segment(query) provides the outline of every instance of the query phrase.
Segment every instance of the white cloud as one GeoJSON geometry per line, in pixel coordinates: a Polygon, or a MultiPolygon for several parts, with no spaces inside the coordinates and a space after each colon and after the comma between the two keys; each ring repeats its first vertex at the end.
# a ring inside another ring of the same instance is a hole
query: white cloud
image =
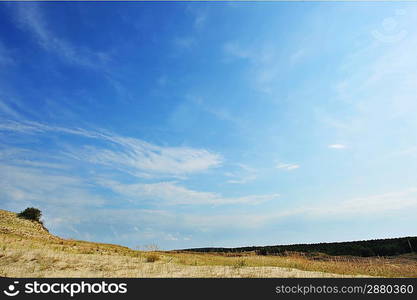
{"type": "Polygon", "coordinates": [[[276,167],[280,169],[285,169],[283,170],[291,171],[299,168],[300,166],[297,164],[292,164],[282,163],[278,163],[276,167]]]}
{"type": "Polygon", "coordinates": [[[252,174],[250,175],[242,176],[238,177],[237,175],[232,175],[237,177],[238,178],[234,179],[227,180],[227,183],[236,184],[245,184],[252,181],[256,180],[257,176],[258,175],[252,174]]]}
{"type": "Polygon", "coordinates": [[[203,14],[199,14],[195,16],[194,24],[195,28],[199,29],[203,27],[207,20],[207,15],[203,14]]]}
{"type": "Polygon", "coordinates": [[[341,144],[332,144],[327,146],[330,148],[335,149],[345,149],[346,147],[345,145],[341,144]]]}
{"type": "Polygon", "coordinates": [[[136,139],[131,138],[111,137],[118,147],[119,146],[117,150],[104,149],[90,146],[68,153],[72,157],[80,160],[112,167],[116,166],[133,175],[142,176],[147,173],[149,175],[145,177],[159,176],[181,176],[192,173],[204,171],[210,168],[219,166],[222,161],[221,156],[203,149],[198,149],[183,147],[161,147],[136,139]]]}
{"type": "MultiPolygon", "coordinates": [[[[232,60],[244,60],[248,63],[249,69],[249,73],[248,80],[250,77],[250,83],[255,85],[253,87],[262,92],[270,94],[277,85],[277,81],[283,76],[283,68],[288,64],[289,58],[280,56],[281,50],[280,52],[275,43],[271,42],[264,42],[260,44],[252,44],[248,46],[242,44],[234,41],[230,41],[223,44],[223,49],[226,55],[225,62],[232,60]]],[[[295,62],[296,57],[294,59],[295,62]]]]}
{"type": "Polygon", "coordinates": [[[67,63],[85,67],[99,72],[106,78],[107,82],[114,90],[117,94],[119,99],[124,101],[133,99],[128,89],[126,89],[121,80],[115,78],[111,71],[109,63],[112,59],[111,52],[113,50],[92,49],[83,45],[79,45],[72,42],[64,37],[57,35],[47,21],[39,4],[35,3],[25,3],[21,4],[16,4],[16,17],[18,26],[24,30],[30,33],[39,46],[45,50],[56,55],[67,63]]]}
{"type": "Polygon", "coordinates": [[[216,205],[239,204],[257,204],[275,199],[279,197],[279,194],[259,195],[252,195],[240,197],[225,197],[216,193],[196,191],[189,189],[174,182],[144,183],[128,184],[124,184],[112,181],[102,180],[101,183],[104,187],[110,188],[114,191],[122,195],[127,196],[133,201],[151,201],[156,203],[172,205],[182,204],[187,205],[216,205]]]}
{"type": "Polygon", "coordinates": [[[196,6],[192,5],[191,5],[187,7],[187,11],[193,15],[194,19],[194,24],[193,24],[195,29],[202,29],[205,25],[208,19],[208,15],[207,10],[199,8],[200,9],[196,9],[196,6]]]}
{"type": "Polygon", "coordinates": [[[203,7],[198,7],[194,5],[188,5],[186,8],[186,12],[190,14],[193,18],[193,27],[198,30],[203,28],[205,25],[208,19],[208,10],[203,7]]]}
{"type": "Polygon", "coordinates": [[[48,25],[38,4],[34,3],[25,3],[21,5],[17,5],[17,14],[18,24],[24,29],[32,33],[34,38],[40,46],[46,50],[54,53],[67,61],[67,62],[86,66],[93,68],[97,67],[98,63],[103,62],[109,59],[105,53],[99,52],[94,52],[87,48],[75,46],[65,39],[54,34],[48,25]]]}
{"type": "MultiPolygon", "coordinates": [[[[12,161],[13,164],[28,167],[42,168],[57,169],[69,169],[69,166],[68,166],[64,164],[54,163],[42,161],[38,161],[25,159],[17,159],[12,161]]],[[[1,157],[1,152],[0,155],[1,157]]]]}
{"type": "Polygon", "coordinates": [[[170,234],[168,233],[165,238],[165,240],[172,241],[176,241],[180,239],[172,234],[170,234]]]}
{"type": "Polygon", "coordinates": [[[243,184],[256,180],[258,176],[258,172],[255,169],[248,166],[244,164],[236,164],[239,168],[239,170],[234,172],[227,172],[226,171],[225,176],[232,178],[232,179],[227,180],[227,183],[238,184],[243,184]]]}
{"type": "Polygon", "coordinates": [[[0,114],[2,113],[6,115],[7,116],[12,117],[17,119],[22,117],[21,116],[14,108],[13,108],[7,103],[4,101],[0,99],[0,114]]]}
{"type": "Polygon", "coordinates": [[[125,137],[102,131],[87,130],[80,128],[68,128],[56,126],[51,126],[36,122],[24,121],[5,121],[0,124],[0,131],[10,131],[23,134],[40,134],[48,132],[67,133],[65,134],[76,135],[101,141],[107,143],[106,147],[90,146],[89,145],[71,150],[66,151],[65,154],[70,158],[119,169],[133,175],[141,177],[164,176],[183,176],[187,174],[204,171],[210,168],[217,167],[221,165],[223,159],[219,154],[203,149],[199,149],[188,147],[164,147],[152,144],[136,138],[125,137]]]}

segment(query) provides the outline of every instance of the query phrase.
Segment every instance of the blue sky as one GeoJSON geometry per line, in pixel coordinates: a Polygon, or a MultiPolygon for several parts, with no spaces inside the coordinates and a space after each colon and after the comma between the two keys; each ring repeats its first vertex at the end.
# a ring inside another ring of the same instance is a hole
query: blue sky
{"type": "Polygon", "coordinates": [[[64,237],[121,244],[133,247],[156,244],[163,249],[216,246],[226,247],[353,240],[417,235],[417,92],[417,5],[413,3],[308,3],[302,2],[246,3],[0,3],[0,207],[17,212],[28,206],[40,207],[50,232],[64,237]]]}

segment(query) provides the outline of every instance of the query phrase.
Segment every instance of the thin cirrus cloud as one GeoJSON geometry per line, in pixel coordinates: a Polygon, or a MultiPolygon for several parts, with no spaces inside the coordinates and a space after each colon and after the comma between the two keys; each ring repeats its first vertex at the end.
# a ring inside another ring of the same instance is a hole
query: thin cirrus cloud
{"type": "Polygon", "coordinates": [[[103,130],[87,130],[79,128],[70,128],[47,125],[41,123],[29,121],[8,121],[0,123],[0,131],[7,131],[25,135],[53,133],[66,134],[74,136],[80,136],[97,142],[104,142],[106,147],[99,147],[90,143],[86,145],[74,147],[69,150],[62,151],[66,157],[82,161],[111,167],[117,166],[128,173],[139,177],[164,176],[184,176],[191,173],[204,171],[210,168],[221,166],[223,160],[222,156],[204,149],[199,149],[188,147],[164,147],[152,144],[136,138],[126,137],[110,133],[103,130]]]}
{"type": "Polygon", "coordinates": [[[18,5],[16,9],[16,16],[17,22],[21,28],[32,34],[33,37],[40,47],[59,56],[67,62],[92,68],[96,68],[98,64],[96,63],[106,61],[109,57],[103,52],[96,52],[84,47],[83,48],[75,46],[67,40],[53,33],[46,21],[41,9],[37,3],[25,3],[22,5],[18,5]]]}
{"type": "Polygon", "coordinates": [[[335,149],[345,149],[346,147],[346,145],[342,144],[332,144],[328,145],[328,148],[335,149]]]}
{"type": "Polygon", "coordinates": [[[225,197],[217,193],[196,191],[185,187],[175,182],[142,183],[130,184],[123,184],[118,182],[102,180],[102,185],[113,190],[114,192],[128,197],[133,201],[137,200],[142,201],[146,200],[153,201],[157,201],[161,204],[176,205],[216,205],[239,204],[251,204],[253,205],[268,201],[273,200],[279,197],[279,194],[255,195],[251,195],[240,197],[225,197]]]}
{"type": "Polygon", "coordinates": [[[257,179],[258,177],[258,171],[255,169],[244,164],[237,164],[238,170],[233,172],[227,172],[226,171],[225,176],[230,178],[227,182],[227,183],[236,184],[245,184],[249,182],[251,182],[257,179]]]}
{"type": "Polygon", "coordinates": [[[213,153],[204,149],[198,149],[186,147],[163,147],[151,144],[135,138],[131,138],[115,136],[105,136],[106,140],[110,141],[116,146],[117,150],[99,148],[94,146],[87,146],[68,153],[71,157],[79,160],[111,167],[118,166],[124,168],[129,174],[141,177],[150,177],[159,175],[166,176],[181,176],[206,170],[210,168],[220,166],[222,162],[222,158],[219,154],[213,153]]]}
{"type": "Polygon", "coordinates": [[[14,118],[20,118],[21,116],[15,109],[11,107],[12,106],[1,99],[0,100],[0,115],[4,115],[13,117],[14,118]]]}
{"type": "Polygon", "coordinates": [[[223,44],[223,51],[225,55],[224,63],[236,60],[241,60],[250,66],[249,70],[252,83],[258,91],[269,94],[274,90],[277,81],[279,80],[283,73],[282,66],[288,62],[292,65],[296,64],[305,56],[306,50],[304,49],[295,49],[285,57],[280,57],[280,52],[276,45],[273,41],[265,41],[256,46],[250,45],[244,45],[235,41],[229,41],[223,44]]]}
{"type": "Polygon", "coordinates": [[[297,164],[280,163],[275,166],[279,169],[288,170],[286,171],[291,171],[299,168],[300,166],[297,164]]]}
{"type": "Polygon", "coordinates": [[[118,79],[111,70],[111,63],[114,57],[111,54],[115,49],[95,49],[84,45],[80,45],[67,38],[58,35],[54,32],[53,27],[49,24],[44,12],[43,6],[36,3],[26,3],[16,5],[15,14],[15,23],[21,30],[30,34],[32,40],[40,47],[48,52],[53,54],[64,62],[78,67],[82,67],[91,70],[100,72],[104,77],[108,85],[111,86],[118,96],[118,100],[127,101],[132,100],[132,95],[126,87],[123,79],[118,79]]]}

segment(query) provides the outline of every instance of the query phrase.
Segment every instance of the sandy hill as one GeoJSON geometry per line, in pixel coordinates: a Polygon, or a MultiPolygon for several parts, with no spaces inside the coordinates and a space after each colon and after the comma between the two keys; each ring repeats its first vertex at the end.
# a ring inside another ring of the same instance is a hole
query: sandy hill
{"type": "Polygon", "coordinates": [[[52,241],[56,241],[61,239],[52,235],[47,230],[42,224],[21,218],[18,218],[16,213],[11,212],[3,210],[0,210],[0,233],[7,234],[11,237],[18,237],[46,241],[44,240],[52,241]]]}
{"type": "MultiPolygon", "coordinates": [[[[51,249],[68,251],[76,253],[94,253],[94,251],[103,253],[135,252],[127,247],[109,244],[103,244],[69,239],[65,239],[52,235],[41,223],[17,217],[16,213],[3,210],[0,210],[0,231],[1,237],[4,241],[8,241],[11,245],[24,248],[30,246],[29,248],[35,248],[39,247],[51,249]]],[[[3,247],[7,246],[7,242],[3,247]]]]}

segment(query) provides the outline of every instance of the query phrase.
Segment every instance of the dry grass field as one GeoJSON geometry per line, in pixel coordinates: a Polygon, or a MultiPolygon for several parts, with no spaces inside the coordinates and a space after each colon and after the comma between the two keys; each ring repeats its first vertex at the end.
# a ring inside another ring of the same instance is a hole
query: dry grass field
{"type": "Polygon", "coordinates": [[[417,277],[417,255],[406,255],[384,258],[336,257],[319,254],[308,256],[298,253],[289,253],[283,256],[260,256],[253,253],[243,253],[234,255],[217,253],[213,254],[166,251],[157,251],[149,252],[133,250],[122,246],[64,239],[52,235],[45,230],[41,224],[31,221],[17,218],[15,213],[0,210],[0,276],[5,277],[178,277],[282,277],[349,277],[356,276],[367,277],[371,276],[392,277],[417,277]]]}

